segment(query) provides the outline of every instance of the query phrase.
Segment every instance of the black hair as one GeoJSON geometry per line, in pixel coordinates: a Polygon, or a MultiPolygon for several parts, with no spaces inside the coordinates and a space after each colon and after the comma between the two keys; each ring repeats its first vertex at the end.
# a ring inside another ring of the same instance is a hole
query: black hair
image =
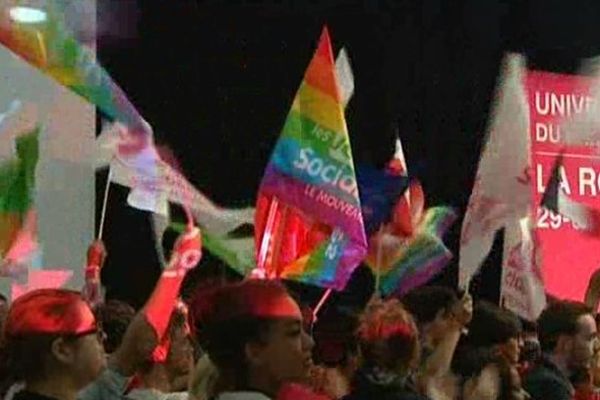
{"type": "Polygon", "coordinates": [[[400,299],[401,301],[413,316],[419,325],[425,324],[433,321],[440,311],[449,312],[451,308],[458,300],[456,293],[452,289],[441,286],[426,286],[417,288],[413,290],[400,299]]]}
{"type": "Polygon", "coordinates": [[[499,344],[505,343],[512,338],[518,338],[522,331],[521,323],[516,315],[509,311],[501,308],[492,303],[486,301],[482,301],[477,303],[474,309],[472,321],[470,323],[467,341],[471,346],[478,347],[487,347],[499,344]]]}
{"type": "Polygon", "coordinates": [[[554,350],[561,335],[575,335],[579,330],[578,321],[581,316],[588,315],[592,315],[591,309],[581,302],[567,301],[558,301],[550,305],[543,311],[538,320],[538,333],[542,351],[546,352],[550,352],[554,350]]]}
{"type": "Polygon", "coordinates": [[[103,344],[106,353],[110,354],[117,350],[120,345],[128,327],[136,313],[133,307],[126,303],[121,301],[112,299],[98,306],[95,311],[97,320],[99,321],[106,336],[103,344]]]}
{"type": "Polygon", "coordinates": [[[190,305],[190,313],[195,326],[195,330],[199,344],[208,354],[211,360],[219,371],[219,381],[217,385],[217,393],[226,390],[235,390],[247,386],[249,366],[246,357],[246,344],[251,343],[263,343],[267,341],[275,319],[254,316],[249,309],[249,305],[253,300],[254,295],[270,299],[282,296],[289,296],[288,292],[284,286],[274,281],[262,280],[248,280],[235,284],[230,284],[211,290],[198,291],[190,305]]]}
{"type": "Polygon", "coordinates": [[[340,310],[332,308],[330,312],[324,312],[315,325],[314,334],[315,345],[314,354],[315,362],[319,364],[323,364],[328,367],[346,366],[351,358],[358,354],[358,343],[354,333],[358,326],[358,315],[343,312],[340,310]]]}

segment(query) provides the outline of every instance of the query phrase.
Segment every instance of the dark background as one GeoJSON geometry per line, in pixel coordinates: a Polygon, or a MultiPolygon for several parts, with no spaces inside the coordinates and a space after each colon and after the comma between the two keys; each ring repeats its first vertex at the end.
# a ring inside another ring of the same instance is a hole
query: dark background
{"type": "MultiPolygon", "coordinates": [[[[576,72],[580,59],[600,54],[600,2],[596,0],[505,0],[291,1],[98,0],[99,58],[154,128],[157,142],[172,147],[188,179],[220,205],[229,207],[253,205],[262,173],[324,24],[328,25],[336,52],[345,45],[354,69],[356,90],[347,112],[347,121],[356,162],[381,165],[392,156],[396,134],[400,135],[410,168],[418,167],[429,205],[452,205],[464,212],[472,186],[502,54],[508,50],[526,53],[530,67],[559,72],[576,72]]],[[[151,290],[159,271],[148,215],[125,206],[127,191],[117,188],[111,192],[104,237],[110,254],[102,277],[109,297],[119,297],[139,307],[151,290]]],[[[472,291],[496,301],[498,293],[501,235],[472,291]]],[[[341,298],[350,301],[367,297],[372,277],[362,270],[341,298]]],[[[434,282],[455,285],[456,261],[434,282]]],[[[446,238],[456,255],[460,220],[446,238]]],[[[206,257],[199,269],[214,271],[216,260],[206,257]]],[[[100,205],[106,173],[99,175],[97,190],[100,205]]],[[[312,299],[319,293],[307,289],[305,295],[312,299]]],[[[174,235],[168,232],[165,245],[169,247],[174,235]]]]}

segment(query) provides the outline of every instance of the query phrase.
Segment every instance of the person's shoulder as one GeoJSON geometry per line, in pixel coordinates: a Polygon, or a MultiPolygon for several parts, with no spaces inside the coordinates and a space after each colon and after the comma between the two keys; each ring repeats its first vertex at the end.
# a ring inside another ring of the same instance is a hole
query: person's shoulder
{"type": "Polygon", "coordinates": [[[555,371],[553,369],[542,363],[539,363],[531,368],[524,376],[524,382],[525,384],[529,382],[533,383],[541,381],[560,381],[564,379],[555,371]]]}
{"type": "Polygon", "coordinates": [[[569,382],[565,378],[549,367],[542,365],[538,365],[528,372],[524,379],[523,384],[526,391],[531,395],[534,400],[570,400],[572,397],[572,388],[569,382]]]}
{"type": "Polygon", "coordinates": [[[130,378],[122,375],[109,367],[104,370],[97,379],[80,392],[77,397],[78,400],[112,400],[122,398],[129,384],[130,378]]]}

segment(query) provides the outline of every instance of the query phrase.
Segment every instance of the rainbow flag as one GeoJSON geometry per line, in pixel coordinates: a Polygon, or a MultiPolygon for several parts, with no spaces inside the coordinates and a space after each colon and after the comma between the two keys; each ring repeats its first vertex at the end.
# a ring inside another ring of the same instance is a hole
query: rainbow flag
{"type": "Polygon", "coordinates": [[[20,23],[9,18],[0,19],[0,43],[49,76],[95,105],[110,118],[121,122],[134,131],[148,133],[148,126],[135,108],[127,98],[124,93],[103,68],[96,62],[95,55],[88,49],[77,41],[74,36],[67,28],[61,15],[49,5],[46,11],[47,17],[46,22],[33,24],[20,23]]]}
{"type": "Polygon", "coordinates": [[[344,106],[336,73],[328,30],[324,28],[316,51],[309,65],[286,120],[279,140],[267,166],[259,191],[255,221],[255,238],[257,253],[257,275],[263,274],[267,277],[291,279],[324,287],[340,290],[344,288],[353,271],[366,255],[367,245],[351,148],[344,116],[344,106]]]}
{"type": "MultiPolygon", "coordinates": [[[[15,157],[0,163],[0,259],[4,259],[10,252],[21,254],[24,247],[32,247],[23,245],[25,241],[16,239],[32,236],[21,231],[30,226],[35,226],[35,217],[32,213],[35,183],[35,171],[39,155],[39,145],[38,140],[40,127],[15,139],[15,157]],[[30,215],[30,223],[25,224],[27,215],[30,215]],[[19,250],[13,247],[19,243],[19,250]]],[[[14,275],[8,271],[0,271],[0,275],[14,275]]]]}
{"type": "MultiPolygon", "coordinates": [[[[384,295],[395,293],[401,295],[413,289],[426,283],[442,270],[452,260],[452,254],[443,243],[442,238],[447,229],[455,222],[457,216],[454,210],[448,207],[432,207],[426,211],[414,235],[399,242],[392,267],[381,272],[381,290],[384,295]]],[[[373,269],[377,268],[373,265],[369,265],[373,269]]]]}

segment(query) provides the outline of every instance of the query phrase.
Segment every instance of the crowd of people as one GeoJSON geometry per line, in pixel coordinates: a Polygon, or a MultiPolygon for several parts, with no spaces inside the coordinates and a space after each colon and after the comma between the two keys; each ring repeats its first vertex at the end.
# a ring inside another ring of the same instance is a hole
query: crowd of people
{"type": "Polygon", "coordinates": [[[267,400],[271,399],[358,400],[460,399],[467,400],[585,400],[600,399],[600,358],[595,311],[583,303],[552,299],[537,321],[524,321],[511,312],[487,301],[474,302],[468,293],[459,293],[448,287],[422,286],[399,298],[372,298],[360,312],[329,311],[320,315],[316,324],[296,296],[280,282],[254,279],[200,285],[180,301],[182,279],[197,260],[201,246],[198,229],[191,229],[177,240],[169,262],[143,308],[138,311],[118,300],[98,301],[93,285],[99,285],[97,269],[101,267],[103,257],[94,256],[86,273],[86,290],[43,289],[30,292],[9,303],[0,297],[0,394],[6,400],[97,400],[120,399],[149,400],[267,400]]]}

